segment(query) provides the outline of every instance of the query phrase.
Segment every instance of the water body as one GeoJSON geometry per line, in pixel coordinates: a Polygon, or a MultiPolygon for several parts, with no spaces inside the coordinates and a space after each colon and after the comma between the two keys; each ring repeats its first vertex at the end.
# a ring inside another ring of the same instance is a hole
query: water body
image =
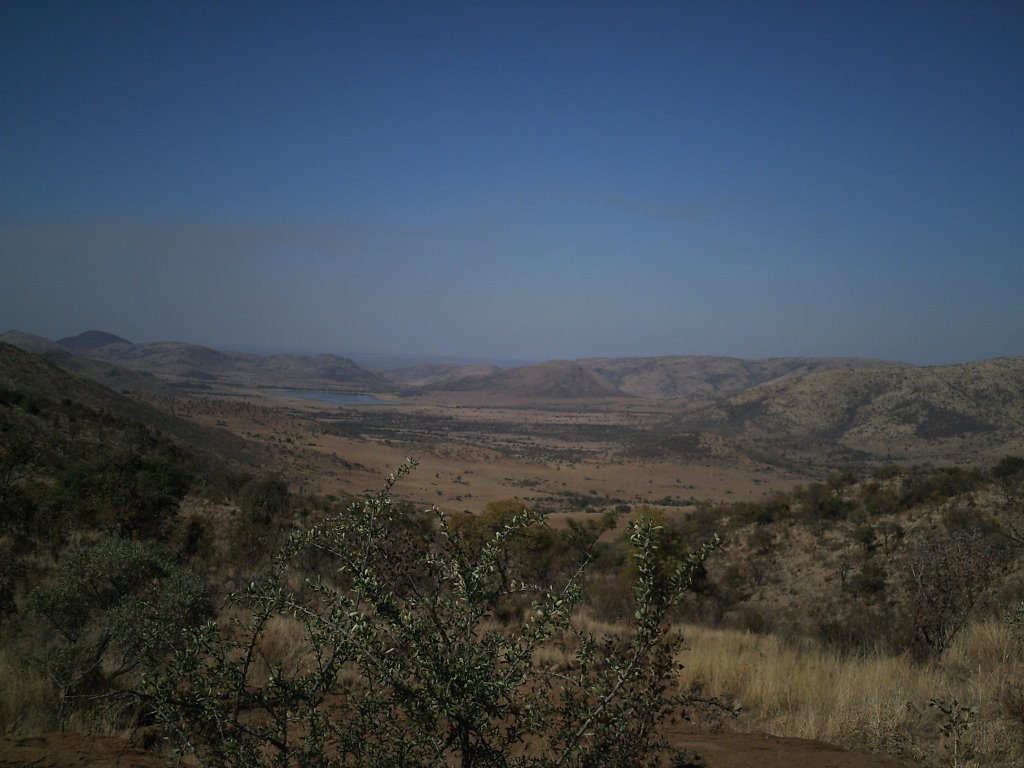
{"type": "Polygon", "coordinates": [[[392,402],[381,400],[369,395],[361,394],[346,394],[328,391],[306,390],[282,390],[278,392],[282,396],[315,400],[338,405],[365,405],[386,406],[395,405],[392,402]]]}

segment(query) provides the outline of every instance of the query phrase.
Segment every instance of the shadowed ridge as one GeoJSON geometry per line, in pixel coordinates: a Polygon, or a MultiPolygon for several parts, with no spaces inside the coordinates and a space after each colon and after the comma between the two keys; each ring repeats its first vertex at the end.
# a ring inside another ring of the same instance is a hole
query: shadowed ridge
{"type": "Polygon", "coordinates": [[[106,332],[95,330],[89,330],[75,336],[59,339],[56,343],[75,352],[81,352],[96,349],[114,343],[128,344],[132,343],[123,338],[106,332]]]}

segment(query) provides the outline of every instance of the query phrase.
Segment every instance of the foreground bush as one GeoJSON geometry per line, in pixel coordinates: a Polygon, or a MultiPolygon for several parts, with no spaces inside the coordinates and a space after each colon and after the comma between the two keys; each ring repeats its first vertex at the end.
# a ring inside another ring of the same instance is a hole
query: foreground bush
{"type": "Polygon", "coordinates": [[[134,700],[130,678],[149,659],[174,647],[183,628],[209,615],[209,608],[202,582],[179,566],[157,545],[118,538],[109,538],[69,549],[56,568],[49,583],[28,593],[24,620],[27,639],[34,641],[28,659],[32,667],[43,673],[58,693],[57,716],[62,729],[71,710],[105,702],[109,704],[134,700]]]}
{"type": "Polygon", "coordinates": [[[439,511],[436,530],[407,525],[389,493],[408,465],[390,477],[383,492],[314,529],[294,536],[268,573],[231,598],[230,620],[209,623],[192,633],[188,646],[166,659],[148,688],[154,710],[201,762],[208,766],[309,765],[366,766],[645,766],[668,765],[675,755],[665,742],[660,727],[697,700],[674,692],[681,638],[670,630],[666,619],[713,545],[706,545],[667,575],[656,576],[657,526],[647,519],[630,530],[636,559],[635,615],[628,635],[595,639],[573,620],[584,586],[585,567],[558,588],[504,580],[499,565],[515,540],[542,520],[529,512],[515,517],[480,548],[467,545],[439,511]],[[520,627],[509,631],[491,620],[498,606],[526,597],[533,603],[520,627]],[[569,661],[544,665],[537,652],[554,644],[569,649],[569,661]],[[320,577],[305,576],[296,565],[316,561],[320,577]],[[322,567],[324,557],[333,563],[333,572],[322,567]]]}

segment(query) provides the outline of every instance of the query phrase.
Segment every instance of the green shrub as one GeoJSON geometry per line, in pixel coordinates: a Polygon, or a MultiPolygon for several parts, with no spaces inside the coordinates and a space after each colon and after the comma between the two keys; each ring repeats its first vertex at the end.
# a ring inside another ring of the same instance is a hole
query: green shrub
{"type": "Polygon", "coordinates": [[[865,595],[874,595],[882,592],[886,589],[887,575],[885,569],[877,563],[869,562],[864,564],[860,570],[854,577],[852,581],[852,585],[855,591],[865,595]]]}
{"type": "Polygon", "coordinates": [[[203,621],[210,614],[203,584],[179,567],[154,545],[115,537],[67,551],[48,584],[31,591],[26,601],[26,620],[40,630],[29,660],[51,680],[59,692],[59,718],[63,722],[70,709],[115,691],[118,681],[138,669],[146,659],[171,649],[186,627],[203,621]]]}
{"type": "Polygon", "coordinates": [[[249,482],[241,491],[239,502],[242,511],[246,513],[253,522],[267,524],[281,518],[288,510],[290,498],[289,490],[286,482],[279,477],[267,477],[249,482]]]}
{"type": "Polygon", "coordinates": [[[535,513],[514,514],[478,548],[465,547],[445,514],[436,511],[437,527],[420,537],[395,536],[403,516],[390,496],[394,482],[412,467],[408,465],[390,477],[382,493],[316,527],[294,535],[269,571],[232,598],[229,619],[195,629],[187,646],[169,656],[148,680],[153,710],[207,766],[306,765],[393,766],[653,766],[670,754],[659,727],[695,698],[672,692],[682,638],[668,629],[668,615],[713,545],[703,547],[657,583],[658,527],[649,519],[634,524],[630,533],[636,563],[635,616],[628,636],[595,638],[579,626],[573,614],[582,596],[584,567],[558,589],[504,578],[500,567],[511,546],[542,522],[535,513]],[[493,621],[495,607],[508,597],[530,597],[532,606],[519,625],[509,629],[493,621]],[[321,576],[305,576],[294,568],[310,548],[330,557],[335,567],[321,576]],[[289,625],[292,639],[302,640],[301,650],[274,651],[274,634],[289,625]],[[542,664],[540,650],[564,647],[566,658],[542,664]]]}
{"type": "Polygon", "coordinates": [[[1017,477],[1024,476],[1024,457],[1012,455],[1007,455],[991,468],[991,473],[992,477],[998,480],[1007,480],[1017,477]]]}

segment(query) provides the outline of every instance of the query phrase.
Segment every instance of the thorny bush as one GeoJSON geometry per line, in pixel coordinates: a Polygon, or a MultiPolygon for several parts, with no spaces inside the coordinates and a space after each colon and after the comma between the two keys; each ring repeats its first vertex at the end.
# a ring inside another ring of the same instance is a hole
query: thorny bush
{"type": "Polygon", "coordinates": [[[628,635],[597,638],[582,629],[574,616],[584,587],[585,562],[567,582],[556,587],[502,580],[497,564],[517,537],[543,520],[531,512],[516,516],[480,548],[466,547],[443,513],[434,509],[437,526],[405,525],[406,512],[390,498],[393,485],[415,465],[410,461],[389,477],[382,492],[311,530],[294,535],[266,574],[232,597],[225,618],[192,631],[188,646],[163,659],[148,683],[152,709],[204,766],[398,766],[529,767],[651,766],[681,764],[681,756],[665,742],[663,727],[695,705],[726,706],[674,690],[682,637],[669,626],[669,613],[718,539],[703,546],[667,575],[656,570],[658,527],[649,520],[633,524],[630,535],[636,558],[635,613],[628,635]],[[533,602],[521,624],[509,629],[492,620],[496,604],[526,596],[533,602]],[[301,652],[275,653],[271,635],[284,623],[302,634],[301,652]],[[567,659],[545,664],[537,651],[555,645],[567,650],[567,659]],[[332,562],[313,576],[301,574],[295,564],[332,562]]]}

